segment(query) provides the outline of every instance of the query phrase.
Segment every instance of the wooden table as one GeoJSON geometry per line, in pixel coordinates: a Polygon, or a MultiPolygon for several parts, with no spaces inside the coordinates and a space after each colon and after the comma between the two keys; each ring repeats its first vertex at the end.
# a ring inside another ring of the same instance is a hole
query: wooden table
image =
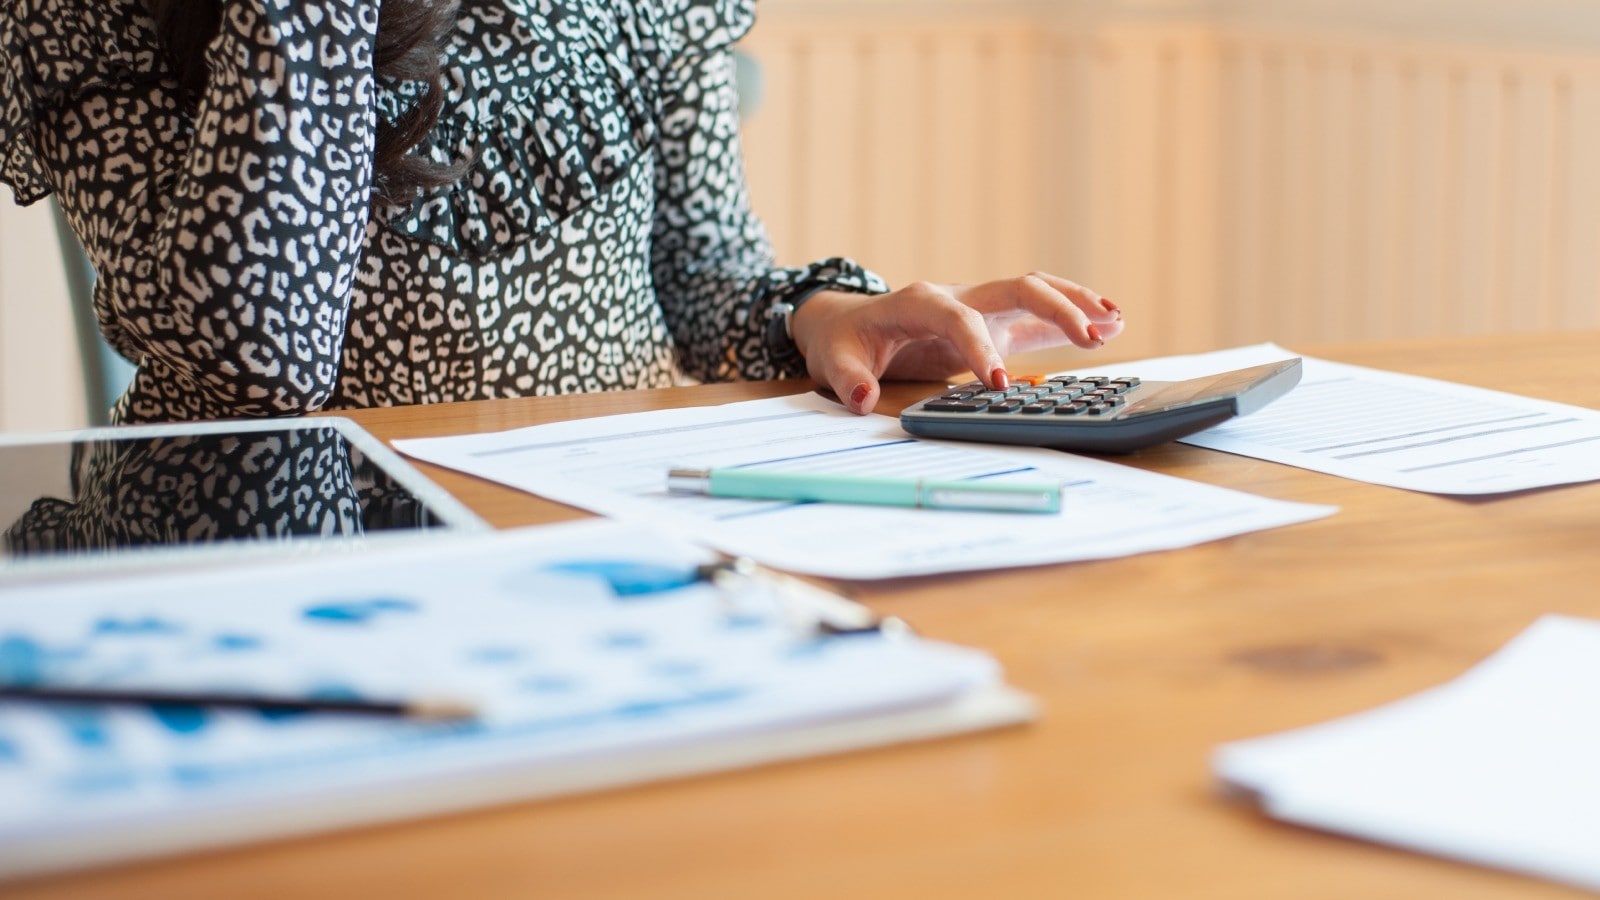
{"type": "MultiPolygon", "coordinates": [[[[1012,683],[1040,698],[1046,715],[1032,726],[587,796],[528,804],[5,886],[6,898],[120,897],[183,898],[338,896],[361,898],[708,898],[1361,897],[1535,898],[1579,895],[1554,885],[1281,825],[1215,795],[1207,757],[1218,743],[1364,710],[1456,676],[1547,611],[1600,617],[1600,483],[1484,500],[1459,500],[1383,488],[1178,444],[1125,459],[1128,464],[1273,497],[1342,506],[1336,517],[1186,549],[1119,560],[866,585],[859,596],[934,636],[987,648],[1004,663],[1012,683]]],[[[1600,407],[1600,332],[1301,348],[1313,355],[1600,407]]],[[[792,382],[367,411],[354,417],[384,439],[508,428],[572,417],[765,397],[807,388],[792,382]]],[[[430,468],[429,473],[498,526],[555,521],[582,513],[454,473],[430,468]]],[[[890,387],[882,410],[890,413],[928,391],[925,385],[890,387]]]]}

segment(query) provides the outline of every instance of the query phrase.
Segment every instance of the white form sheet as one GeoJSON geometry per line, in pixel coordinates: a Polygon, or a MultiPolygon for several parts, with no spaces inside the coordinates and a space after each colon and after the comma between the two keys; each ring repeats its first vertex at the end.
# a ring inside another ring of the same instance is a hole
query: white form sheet
{"type": "Polygon", "coordinates": [[[1212,766],[1222,783],[1256,796],[1266,812],[1278,819],[1477,863],[1521,871],[1600,890],[1600,776],[1600,622],[1551,615],[1540,620],[1498,652],[1453,682],[1371,711],[1285,733],[1220,746],[1212,766]]]}
{"type": "Polygon", "coordinates": [[[1326,516],[1335,508],[1282,502],[1054,451],[912,439],[889,416],[857,416],[814,394],[707,407],[657,411],[557,423],[498,433],[396,441],[396,448],[408,455],[620,519],[653,523],[725,551],[786,569],[829,577],[869,579],[1106,558],[1179,547],[1326,516]],[[938,510],[670,495],[665,489],[668,468],[756,465],[796,471],[938,479],[1051,480],[1064,484],[1063,511],[1053,515],[938,510]]]}
{"type": "MultiPolygon", "coordinates": [[[[1600,479],[1600,411],[1435,380],[1304,357],[1302,382],[1290,393],[1257,412],[1184,439],[1186,443],[1382,485],[1439,494],[1492,494],[1600,479]]],[[[1291,358],[1297,354],[1270,343],[1216,352],[1124,363],[1108,368],[1150,380],[1181,380],[1291,358]]]]}

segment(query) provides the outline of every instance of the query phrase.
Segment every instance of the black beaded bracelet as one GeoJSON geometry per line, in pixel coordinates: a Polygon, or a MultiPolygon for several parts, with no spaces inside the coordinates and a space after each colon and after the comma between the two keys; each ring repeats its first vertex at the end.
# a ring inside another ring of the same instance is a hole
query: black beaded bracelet
{"type": "Polygon", "coordinates": [[[792,318],[801,306],[818,293],[834,287],[828,283],[809,287],[792,298],[777,301],[772,304],[767,313],[768,322],[766,335],[768,344],[773,350],[775,362],[784,367],[803,368],[804,358],[793,339],[792,318]]]}

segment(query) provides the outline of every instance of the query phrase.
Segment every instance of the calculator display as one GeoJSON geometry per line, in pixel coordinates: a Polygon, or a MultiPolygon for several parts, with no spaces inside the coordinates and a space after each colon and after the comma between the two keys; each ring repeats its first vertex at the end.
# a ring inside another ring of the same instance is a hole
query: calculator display
{"type": "Polygon", "coordinates": [[[1150,392],[1130,403],[1123,414],[1129,416],[1145,414],[1163,409],[1183,407],[1210,402],[1238,395],[1261,378],[1262,371],[1260,367],[1222,373],[1217,375],[1163,384],[1161,390],[1150,392]]]}

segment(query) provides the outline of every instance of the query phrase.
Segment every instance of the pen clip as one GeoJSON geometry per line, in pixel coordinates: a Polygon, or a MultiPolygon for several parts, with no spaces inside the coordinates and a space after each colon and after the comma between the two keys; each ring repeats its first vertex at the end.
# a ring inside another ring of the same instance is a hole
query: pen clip
{"type": "Polygon", "coordinates": [[[700,566],[697,572],[701,578],[734,594],[754,588],[768,592],[773,596],[796,629],[811,638],[826,638],[870,634],[896,638],[915,633],[901,618],[880,616],[864,605],[839,594],[790,575],[762,566],[748,557],[736,557],[728,560],[700,566]]]}

